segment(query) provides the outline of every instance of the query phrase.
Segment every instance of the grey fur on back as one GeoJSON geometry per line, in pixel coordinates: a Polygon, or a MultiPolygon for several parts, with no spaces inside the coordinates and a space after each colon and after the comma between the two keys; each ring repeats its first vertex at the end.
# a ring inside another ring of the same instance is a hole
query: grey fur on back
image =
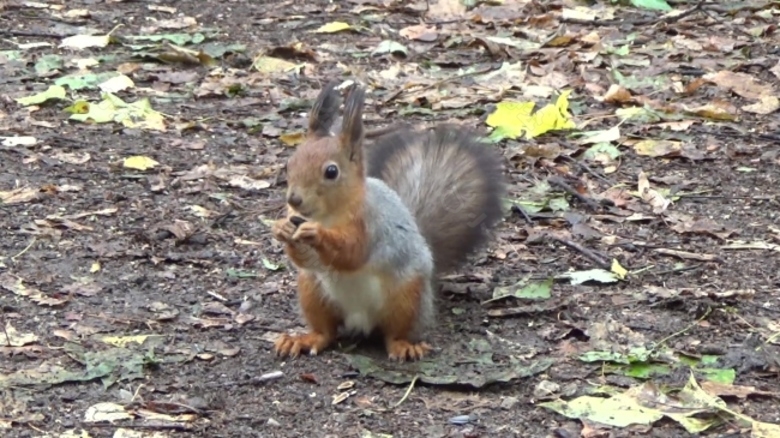
{"type": "Polygon", "coordinates": [[[503,218],[502,201],[504,189],[500,159],[490,145],[479,143],[474,134],[455,125],[441,125],[423,132],[401,131],[383,136],[365,147],[368,176],[383,180],[400,198],[415,218],[420,231],[431,249],[437,274],[455,269],[466,261],[469,256],[488,241],[490,230],[503,218]]]}
{"type": "Polygon", "coordinates": [[[424,287],[428,290],[421,294],[420,315],[417,319],[418,324],[423,324],[412,331],[418,333],[432,323],[434,316],[433,295],[432,291],[434,270],[433,256],[425,239],[421,234],[414,218],[398,194],[379,179],[368,177],[366,183],[365,210],[364,214],[367,230],[370,258],[367,266],[377,268],[381,273],[394,272],[398,282],[408,281],[422,276],[425,281],[424,287]]]}

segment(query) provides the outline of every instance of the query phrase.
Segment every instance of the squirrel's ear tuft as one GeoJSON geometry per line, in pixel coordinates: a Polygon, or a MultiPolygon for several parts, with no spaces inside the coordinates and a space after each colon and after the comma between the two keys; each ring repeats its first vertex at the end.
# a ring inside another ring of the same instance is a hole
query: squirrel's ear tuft
{"type": "Polygon", "coordinates": [[[339,83],[338,81],[331,81],[322,90],[316,100],[309,115],[309,135],[321,137],[328,136],[331,128],[338,115],[338,111],[341,101],[338,91],[335,89],[339,83]]]}
{"type": "Polygon", "coordinates": [[[362,147],[364,131],[362,118],[365,96],[365,92],[363,88],[355,84],[350,91],[346,101],[342,129],[340,136],[340,142],[342,149],[348,152],[350,161],[361,163],[363,158],[362,147]]]}

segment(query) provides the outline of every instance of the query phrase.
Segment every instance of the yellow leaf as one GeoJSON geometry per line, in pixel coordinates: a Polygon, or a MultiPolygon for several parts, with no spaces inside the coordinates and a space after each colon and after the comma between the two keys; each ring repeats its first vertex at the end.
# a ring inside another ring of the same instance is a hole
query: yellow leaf
{"type": "Polygon", "coordinates": [[[752,429],[753,437],[758,438],[776,438],[780,437],[780,425],[773,424],[756,421],[752,421],[752,429]]]}
{"type": "Polygon", "coordinates": [[[291,70],[297,67],[297,64],[282,59],[266,56],[260,56],[253,61],[253,66],[258,72],[265,73],[283,73],[291,70]]]}
{"type": "Polygon", "coordinates": [[[731,113],[729,110],[716,106],[712,104],[708,104],[703,106],[687,109],[688,113],[694,114],[698,116],[707,118],[715,120],[729,120],[731,121],[736,120],[736,115],[731,113]]]}
{"type": "Polygon", "coordinates": [[[107,344],[119,347],[124,347],[128,344],[132,342],[142,345],[151,335],[135,335],[133,336],[105,336],[101,338],[101,341],[107,344]]]}
{"type": "Polygon", "coordinates": [[[148,157],[144,156],[132,156],[125,159],[123,163],[124,167],[143,171],[154,167],[160,164],[152,159],[148,157]]]}
{"type": "Polygon", "coordinates": [[[502,134],[507,137],[512,139],[516,138],[526,131],[531,114],[535,105],[535,102],[518,102],[506,101],[498,103],[494,112],[487,117],[486,123],[490,126],[501,130],[502,134]]]}
{"type": "Polygon", "coordinates": [[[296,146],[303,142],[305,136],[304,132],[294,132],[296,133],[283,134],[278,138],[286,145],[291,147],[296,146]]]}
{"type": "Polygon", "coordinates": [[[613,259],[610,271],[617,275],[620,280],[625,279],[626,276],[628,272],[616,259],[613,259]]]}
{"type": "Polygon", "coordinates": [[[351,29],[351,27],[348,23],[340,22],[332,22],[324,25],[314,31],[316,33],[334,33],[346,30],[351,29]]]}
{"type": "Polygon", "coordinates": [[[14,99],[20,104],[24,106],[35,105],[41,104],[50,99],[57,99],[61,100],[66,98],[66,92],[65,88],[59,85],[50,85],[48,89],[40,93],[30,96],[14,99]]]}
{"type": "Polygon", "coordinates": [[[84,103],[87,109],[86,113],[75,111],[79,109],[75,104],[67,109],[72,113],[70,119],[86,122],[102,123],[115,122],[120,123],[127,127],[136,127],[156,130],[165,131],[164,116],[160,113],[151,108],[148,97],[129,104],[125,102],[120,98],[110,93],[103,93],[103,100],[95,104],[90,104],[84,103]]]}
{"type": "Polygon", "coordinates": [[[90,273],[94,273],[99,271],[101,268],[101,266],[99,262],[95,262],[91,265],[90,269],[90,273]]]}
{"type": "Polygon", "coordinates": [[[572,90],[562,91],[555,104],[549,104],[533,114],[534,102],[502,102],[497,104],[496,111],[487,117],[486,124],[493,126],[503,136],[514,139],[524,133],[526,138],[530,139],[551,131],[572,129],[576,127],[568,112],[568,97],[572,90]]]}
{"type": "Polygon", "coordinates": [[[70,105],[63,110],[72,114],[85,114],[89,113],[90,106],[89,102],[83,100],[79,100],[70,105]]]}

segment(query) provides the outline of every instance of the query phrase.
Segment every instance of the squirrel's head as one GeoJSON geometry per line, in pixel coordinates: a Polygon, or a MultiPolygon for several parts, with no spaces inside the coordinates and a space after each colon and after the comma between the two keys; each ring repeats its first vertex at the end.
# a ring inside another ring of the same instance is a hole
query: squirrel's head
{"type": "Polygon", "coordinates": [[[294,152],[287,163],[287,203],[289,208],[307,219],[327,224],[335,223],[349,215],[354,213],[354,203],[362,202],[365,182],[365,173],[363,159],[363,131],[362,116],[365,92],[355,85],[351,90],[346,100],[341,132],[334,134],[331,129],[337,117],[341,100],[336,88],[337,82],[331,82],[320,93],[311,110],[307,138],[294,152]]]}

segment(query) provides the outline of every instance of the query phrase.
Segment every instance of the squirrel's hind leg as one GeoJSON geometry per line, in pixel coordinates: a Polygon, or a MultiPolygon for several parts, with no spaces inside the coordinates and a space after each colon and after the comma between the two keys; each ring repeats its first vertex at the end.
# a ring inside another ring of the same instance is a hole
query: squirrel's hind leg
{"type": "Polygon", "coordinates": [[[324,299],[317,281],[312,274],[302,271],[298,274],[298,293],[301,309],[310,331],[301,335],[282,334],[275,342],[275,351],[277,355],[282,357],[287,356],[297,357],[303,352],[307,352],[311,355],[316,355],[326,349],[336,338],[342,319],[334,307],[324,299]]]}
{"type": "Polygon", "coordinates": [[[413,342],[410,338],[415,330],[421,326],[422,319],[427,318],[425,296],[432,292],[426,289],[428,282],[422,277],[418,277],[402,285],[388,294],[388,299],[380,325],[384,338],[386,349],[390,359],[401,361],[422,359],[433,348],[425,342],[413,342]]]}

